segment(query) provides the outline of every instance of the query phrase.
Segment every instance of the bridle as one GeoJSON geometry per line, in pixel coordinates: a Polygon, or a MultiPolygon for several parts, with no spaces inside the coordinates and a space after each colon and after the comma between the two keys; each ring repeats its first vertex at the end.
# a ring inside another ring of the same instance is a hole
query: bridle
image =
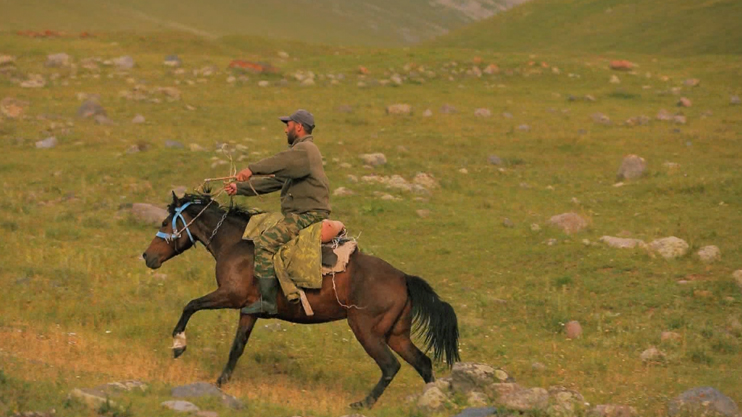
{"type": "MultiPolygon", "coordinates": [[[[193,237],[188,227],[214,202],[213,198],[196,216],[192,218],[190,222],[186,222],[186,221],[182,214],[185,209],[192,204],[202,204],[201,200],[196,200],[188,202],[179,207],[176,208],[172,218],[172,233],[168,234],[161,231],[156,232],[156,237],[163,238],[167,244],[173,244],[173,247],[177,253],[180,253],[177,245],[177,241],[182,235],[184,229],[194,247],[197,242],[193,237]],[[177,222],[180,218],[184,226],[180,231],[177,228],[177,222]]],[[[208,247],[227,215],[228,211],[227,210],[218,223],[208,240],[204,245],[204,246],[208,247]]]]}

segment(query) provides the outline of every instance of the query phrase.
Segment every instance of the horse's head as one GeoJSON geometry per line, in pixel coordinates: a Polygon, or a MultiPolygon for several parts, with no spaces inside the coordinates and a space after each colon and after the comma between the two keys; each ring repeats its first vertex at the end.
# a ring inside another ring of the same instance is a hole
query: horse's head
{"type": "Polygon", "coordinates": [[[190,224],[199,215],[192,212],[200,213],[204,207],[212,201],[206,196],[187,195],[180,199],[173,193],[173,201],[168,207],[169,216],[164,219],[158,232],[142,256],[149,268],[156,269],[160,267],[162,263],[192,247],[196,242],[196,236],[191,232],[190,224]]]}

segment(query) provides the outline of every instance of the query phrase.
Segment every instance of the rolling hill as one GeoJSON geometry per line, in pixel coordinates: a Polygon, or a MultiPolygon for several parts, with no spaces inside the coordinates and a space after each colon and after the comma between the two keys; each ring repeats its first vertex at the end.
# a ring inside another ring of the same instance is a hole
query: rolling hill
{"type": "Polygon", "coordinates": [[[668,0],[535,0],[430,41],[430,45],[440,47],[458,47],[504,51],[528,51],[583,52],[601,53],[613,51],[675,55],[728,54],[742,54],[742,33],[739,29],[739,23],[742,19],[742,3],[737,0],[668,0]]]}
{"type": "Polygon", "coordinates": [[[155,2],[142,0],[29,0],[22,2],[0,2],[0,15],[13,17],[0,21],[0,31],[49,30],[73,32],[86,31],[117,31],[134,32],[166,30],[186,31],[209,38],[231,35],[255,35],[267,38],[299,40],[315,43],[354,45],[387,46],[409,45],[441,35],[480,19],[487,17],[527,0],[414,0],[402,2],[391,0],[253,0],[249,1],[217,0],[208,2],[196,0],[160,0],[155,2]]]}

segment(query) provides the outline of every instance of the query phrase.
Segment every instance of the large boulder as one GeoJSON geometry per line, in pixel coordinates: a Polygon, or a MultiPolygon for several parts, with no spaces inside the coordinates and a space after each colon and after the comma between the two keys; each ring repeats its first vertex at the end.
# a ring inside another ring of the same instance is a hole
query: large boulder
{"type": "Polygon", "coordinates": [[[576,233],[588,227],[588,222],[583,218],[579,215],[575,213],[570,212],[554,216],[550,218],[549,223],[553,226],[562,229],[565,233],[570,234],[576,233]]]}
{"type": "Polygon", "coordinates": [[[139,221],[159,227],[164,219],[168,217],[169,214],[167,210],[145,203],[133,203],[131,211],[132,215],[139,221]]]}
{"type": "Polygon", "coordinates": [[[392,115],[410,115],[412,112],[412,107],[408,104],[398,103],[400,104],[395,104],[391,105],[386,108],[386,113],[392,115]]]}
{"type": "Polygon", "coordinates": [[[645,175],[647,167],[646,162],[643,158],[633,154],[625,156],[616,176],[618,182],[625,179],[630,180],[639,178],[645,175]]]}
{"type": "Polygon", "coordinates": [[[714,388],[710,387],[699,387],[688,390],[671,400],[668,404],[668,415],[671,417],[677,416],[690,417],[722,416],[727,417],[739,417],[739,408],[735,402],[714,388]]]}
{"type": "Polygon", "coordinates": [[[648,247],[651,252],[657,253],[666,259],[671,259],[680,257],[686,254],[689,249],[688,243],[681,239],[673,236],[655,240],[649,243],[648,247]]]}
{"type": "Polygon", "coordinates": [[[236,398],[223,392],[221,389],[212,384],[205,382],[197,382],[190,384],[172,388],[171,393],[172,397],[177,398],[215,397],[220,399],[223,405],[235,410],[244,408],[243,403],[236,398]]]}

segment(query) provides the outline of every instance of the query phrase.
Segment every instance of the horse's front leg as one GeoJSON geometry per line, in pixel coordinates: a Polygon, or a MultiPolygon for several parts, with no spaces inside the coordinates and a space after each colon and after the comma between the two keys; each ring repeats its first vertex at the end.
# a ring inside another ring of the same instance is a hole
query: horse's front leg
{"type": "Polygon", "coordinates": [[[243,353],[251,333],[257,320],[257,317],[253,315],[247,315],[241,314],[238,327],[232,346],[230,350],[229,359],[222,373],[217,381],[217,386],[221,386],[229,381],[237,362],[243,353]]]}
{"type": "Polygon", "coordinates": [[[222,287],[213,292],[189,302],[185,307],[179,320],[172,333],[173,339],[173,346],[172,346],[174,358],[179,358],[187,349],[186,340],[185,329],[189,320],[194,313],[200,310],[208,309],[238,308],[241,306],[235,304],[234,297],[230,297],[229,292],[222,287]]]}

